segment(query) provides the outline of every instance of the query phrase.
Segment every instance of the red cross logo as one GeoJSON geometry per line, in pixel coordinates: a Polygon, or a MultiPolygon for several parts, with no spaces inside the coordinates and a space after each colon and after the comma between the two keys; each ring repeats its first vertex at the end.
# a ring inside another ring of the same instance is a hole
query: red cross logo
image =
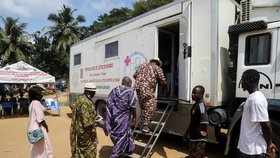
{"type": "Polygon", "coordinates": [[[124,60],[125,66],[128,66],[130,62],[131,61],[129,56],[126,56],[126,59],[124,60]]]}

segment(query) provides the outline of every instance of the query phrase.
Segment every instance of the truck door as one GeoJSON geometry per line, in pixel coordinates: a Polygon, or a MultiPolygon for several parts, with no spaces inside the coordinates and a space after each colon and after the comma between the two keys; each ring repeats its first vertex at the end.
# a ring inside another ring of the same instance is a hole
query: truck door
{"type": "Polygon", "coordinates": [[[244,34],[240,36],[239,40],[238,61],[236,92],[237,97],[248,97],[248,92],[243,91],[241,84],[241,77],[243,72],[248,69],[255,69],[260,72],[259,90],[263,92],[265,96],[269,99],[273,99],[280,96],[280,86],[278,89],[274,89],[275,78],[280,82],[280,78],[276,74],[276,53],[278,32],[277,29],[269,29],[269,30],[253,32],[244,34]],[[274,91],[278,91],[279,94],[276,97],[274,91]]]}
{"type": "Polygon", "coordinates": [[[179,82],[178,99],[186,101],[190,101],[191,96],[191,78],[190,74],[191,74],[190,68],[191,62],[191,48],[191,20],[191,3],[188,3],[186,9],[184,10],[179,22],[179,32],[180,30],[179,39],[179,43],[180,47],[178,60],[179,66],[179,82]]]}
{"type": "Polygon", "coordinates": [[[158,90],[158,97],[177,98],[178,96],[178,69],[177,65],[178,55],[178,46],[179,48],[178,37],[179,23],[174,23],[167,26],[165,26],[159,29],[159,53],[158,55],[161,60],[163,63],[162,69],[167,80],[168,87],[170,92],[168,96],[164,95],[162,91],[162,85],[159,85],[158,90]]]}

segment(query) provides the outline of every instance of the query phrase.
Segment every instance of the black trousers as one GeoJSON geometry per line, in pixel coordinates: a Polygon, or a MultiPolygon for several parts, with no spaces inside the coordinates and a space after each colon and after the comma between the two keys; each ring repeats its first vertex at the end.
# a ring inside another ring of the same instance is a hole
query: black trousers
{"type": "Polygon", "coordinates": [[[240,151],[239,150],[240,155],[239,153],[239,158],[268,158],[268,155],[267,157],[265,153],[257,155],[248,155],[244,153],[243,153],[240,151]]]}

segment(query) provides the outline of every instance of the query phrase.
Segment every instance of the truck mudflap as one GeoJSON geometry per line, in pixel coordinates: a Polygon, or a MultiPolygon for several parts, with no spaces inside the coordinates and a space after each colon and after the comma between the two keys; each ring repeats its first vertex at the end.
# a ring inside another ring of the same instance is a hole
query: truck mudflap
{"type": "Polygon", "coordinates": [[[228,129],[227,138],[225,150],[224,155],[228,155],[230,150],[230,147],[234,147],[232,146],[231,145],[232,141],[235,141],[231,139],[234,133],[234,129],[236,128],[236,125],[240,119],[242,115],[243,107],[245,103],[246,102],[244,102],[240,104],[233,117],[231,120],[231,122],[228,129]]]}

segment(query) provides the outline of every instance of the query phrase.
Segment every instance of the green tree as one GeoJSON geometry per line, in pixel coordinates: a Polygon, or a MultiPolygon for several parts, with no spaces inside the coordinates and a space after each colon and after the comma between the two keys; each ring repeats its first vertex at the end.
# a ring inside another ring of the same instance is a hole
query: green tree
{"type": "Polygon", "coordinates": [[[134,9],[133,14],[134,17],[142,14],[147,12],[164,5],[169,3],[173,1],[174,0],[141,0],[139,1],[134,3],[133,6],[134,9]]]}
{"type": "Polygon", "coordinates": [[[69,77],[69,59],[70,57],[69,52],[63,51],[57,52],[53,51],[55,52],[51,52],[50,56],[55,56],[55,58],[49,58],[51,59],[48,64],[52,65],[51,67],[51,71],[48,72],[52,74],[58,79],[65,78],[67,78],[69,77]]]}
{"type": "Polygon", "coordinates": [[[50,41],[48,37],[46,36],[42,36],[40,32],[41,31],[37,31],[34,35],[34,40],[33,38],[34,44],[34,48],[31,52],[29,56],[29,60],[30,60],[32,65],[46,72],[50,72],[50,68],[48,67],[53,66],[48,64],[50,59],[50,41]]]}
{"type": "Polygon", "coordinates": [[[32,64],[33,65],[38,68],[54,76],[59,79],[62,78],[67,78],[67,74],[66,71],[68,71],[69,63],[69,57],[68,53],[64,50],[57,51],[49,49],[51,44],[49,39],[47,36],[43,35],[38,31],[34,34],[34,45],[35,49],[32,52],[29,57],[32,64]]]}
{"type": "Polygon", "coordinates": [[[119,8],[115,8],[110,11],[109,14],[106,14],[100,15],[96,21],[93,21],[93,24],[89,26],[89,30],[87,35],[85,36],[89,36],[97,33],[107,29],[125,21],[149,11],[159,7],[168,3],[172,2],[174,0],[141,0],[137,2],[136,2],[133,4],[134,10],[132,10],[126,7],[119,8]]]}
{"type": "Polygon", "coordinates": [[[79,41],[80,41],[81,33],[83,31],[84,27],[82,26],[78,26],[79,23],[85,22],[85,17],[81,15],[78,15],[75,19],[73,16],[74,12],[77,11],[76,9],[72,10],[72,8],[68,6],[63,5],[61,10],[58,11],[58,14],[52,13],[51,12],[48,16],[48,20],[52,21],[55,24],[52,26],[45,27],[49,30],[46,32],[52,40],[51,47],[57,50],[66,50],[68,53],[70,49],[70,45],[71,45],[79,41]]]}
{"type": "Polygon", "coordinates": [[[89,35],[95,34],[104,30],[111,27],[123,22],[131,18],[132,18],[132,10],[126,7],[121,7],[123,8],[115,8],[110,11],[109,14],[104,14],[99,16],[96,22],[95,20],[91,26],[89,26],[89,35]]]}
{"type": "Polygon", "coordinates": [[[26,23],[19,23],[19,18],[15,19],[11,17],[7,17],[5,18],[1,17],[2,20],[4,24],[4,28],[0,28],[0,54],[2,58],[2,64],[6,64],[8,63],[10,64],[15,63],[22,60],[27,62],[27,58],[26,58],[33,47],[31,43],[27,41],[30,39],[31,35],[24,31],[27,25],[26,23]]]}
{"type": "Polygon", "coordinates": [[[45,35],[49,35],[49,36],[51,40],[50,50],[51,50],[49,54],[52,58],[50,59],[52,60],[47,63],[50,64],[55,65],[55,69],[56,68],[53,72],[56,77],[61,78],[68,77],[69,71],[69,60],[70,46],[75,43],[79,41],[85,36],[81,34],[87,29],[83,26],[79,26],[78,27],[79,23],[85,22],[85,20],[84,16],[80,15],[76,17],[73,15],[75,11],[77,11],[75,8],[74,11],[71,7],[63,5],[61,10],[59,10],[57,14],[53,13],[49,14],[47,19],[51,21],[55,24],[52,26],[47,26],[46,29],[48,30],[45,35]]]}

